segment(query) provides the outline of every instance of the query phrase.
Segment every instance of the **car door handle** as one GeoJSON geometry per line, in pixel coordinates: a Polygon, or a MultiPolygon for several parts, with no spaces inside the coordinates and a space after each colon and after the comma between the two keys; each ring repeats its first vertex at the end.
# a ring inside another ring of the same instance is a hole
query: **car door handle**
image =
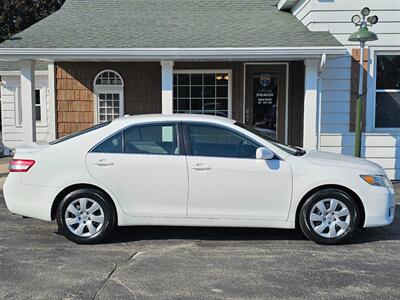
{"type": "Polygon", "coordinates": [[[195,165],[192,165],[191,168],[195,170],[202,171],[210,170],[211,168],[211,167],[205,164],[199,163],[195,165]]]}
{"type": "Polygon", "coordinates": [[[99,160],[95,162],[93,162],[94,165],[103,166],[109,166],[114,165],[114,163],[110,161],[104,159],[100,159],[102,160],[99,160]]]}

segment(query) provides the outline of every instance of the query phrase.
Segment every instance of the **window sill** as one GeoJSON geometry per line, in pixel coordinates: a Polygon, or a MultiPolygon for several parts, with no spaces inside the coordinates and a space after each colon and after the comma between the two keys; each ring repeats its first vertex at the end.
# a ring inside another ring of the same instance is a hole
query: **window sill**
{"type": "Polygon", "coordinates": [[[400,135],[400,128],[375,128],[370,131],[365,133],[374,134],[395,134],[400,135]]]}

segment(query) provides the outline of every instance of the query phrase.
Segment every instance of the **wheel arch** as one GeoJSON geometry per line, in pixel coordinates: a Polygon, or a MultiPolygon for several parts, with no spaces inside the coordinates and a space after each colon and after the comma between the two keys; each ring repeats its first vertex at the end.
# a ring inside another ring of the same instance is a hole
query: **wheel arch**
{"type": "Polygon", "coordinates": [[[59,192],[55,198],[52,204],[51,211],[51,220],[55,220],[56,216],[57,209],[62,200],[66,197],[65,196],[74,191],[80,189],[88,188],[97,190],[105,194],[109,203],[112,205],[115,212],[116,224],[118,224],[118,210],[116,205],[114,201],[107,191],[97,186],[92,184],[83,183],[79,183],[77,184],[73,184],[66,187],[59,192]]]}
{"type": "Polygon", "coordinates": [[[303,205],[308,198],[312,195],[319,191],[326,189],[337,189],[347,193],[348,194],[352,197],[356,203],[359,209],[360,215],[359,224],[358,224],[360,228],[363,228],[363,226],[365,222],[365,209],[360,197],[352,190],[346,187],[341,185],[331,184],[326,184],[328,185],[323,185],[315,187],[304,195],[298,204],[296,209],[295,222],[295,227],[299,229],[299,217],[300,211],[303,205]]]}

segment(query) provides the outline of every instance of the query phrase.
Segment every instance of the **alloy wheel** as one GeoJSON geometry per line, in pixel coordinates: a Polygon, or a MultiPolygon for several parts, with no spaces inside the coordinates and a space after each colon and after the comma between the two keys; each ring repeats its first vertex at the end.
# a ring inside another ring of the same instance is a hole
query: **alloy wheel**
{"type": "Polygon", "coordinates": [[[344,203],[339,200],[335,199],[323,199],[316,203],[312,208],[309,216],[309,220],[312,228],[319,236],[326,238],[335,238],[340,236],[344,234],[350,225],[351,216],[348,207],[344,203]]]}
{"type": "Polygon", "coordinates": [[[70,231],[74,234],[80,237],[89,237],[93,236],[99,232],[102,228],[104,224],[104,212],[102,208],[99,203],[92,199],[86,198],[78,198],[70,203],[66,209],[65,214],[65,223],[70,231]]]}

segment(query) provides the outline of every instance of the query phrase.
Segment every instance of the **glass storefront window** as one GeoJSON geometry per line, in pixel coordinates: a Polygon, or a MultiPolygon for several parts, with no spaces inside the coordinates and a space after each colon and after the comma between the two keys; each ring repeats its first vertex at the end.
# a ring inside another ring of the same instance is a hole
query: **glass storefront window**
{"type": "Polygon", "coordinates": [[[205,114],[227,117],[229,117],[229,80],[230,80],[228,72],[194,72],[178,72],[174,74],[173,93],[173,113],[180,113],[205,114]]]}

